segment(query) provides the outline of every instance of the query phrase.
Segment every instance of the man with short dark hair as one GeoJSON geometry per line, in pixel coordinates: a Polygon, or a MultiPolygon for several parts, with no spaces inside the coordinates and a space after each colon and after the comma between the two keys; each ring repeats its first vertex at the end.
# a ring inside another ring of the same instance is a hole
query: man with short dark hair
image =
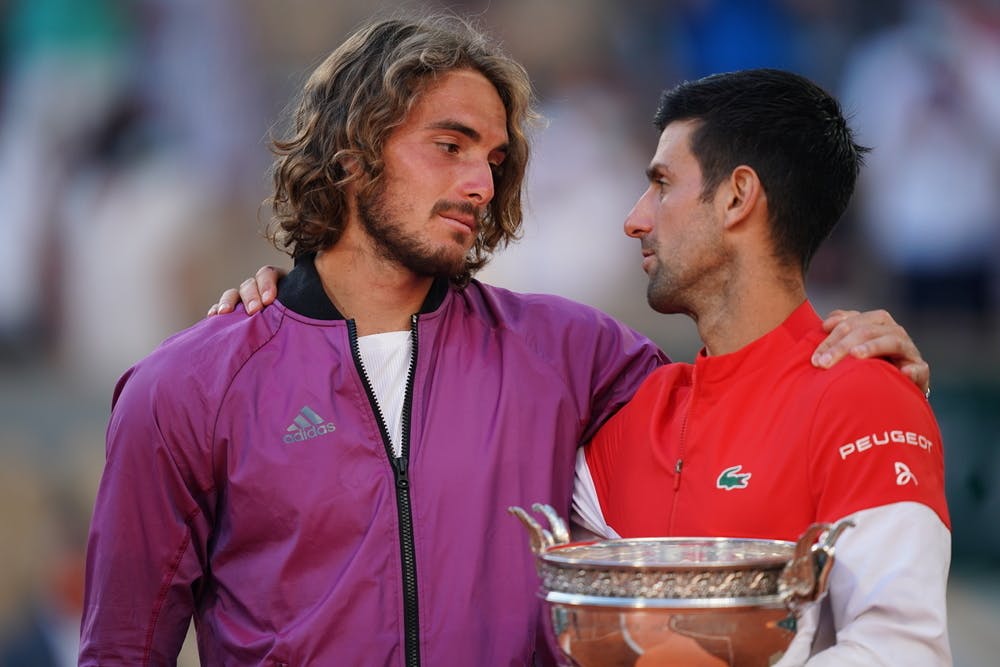
{"type": "Polygon", "coordinates": [[[648,171],[649,187],[625,221],[626,233],[641,241],[642,265],[649,277],[648,302],[659,313],[685,313],[695,320],[705,346],[693,364],[671,364],[658,369],[579,454],[575,503],[578,513],[595,533],[623,536],[717,536],[795,540],[812,523],[852,519],[856,524],[839,539],[828,599],[811,611],[785,663],[814,666],[950,665],[945,596],[950,557],[950,522],[945,498],[941,434],[925,397],[895,368],[879,359],[849,359],[824,372],[810,364],[814,349],[825,333],[807,298],[803,279],[811,258],[847,208],[866,150],[857,145],[835,99],[799,75],[773,70],[749,70],[684,83],[664,93],[655,119],[661,137],[648,171]]]}

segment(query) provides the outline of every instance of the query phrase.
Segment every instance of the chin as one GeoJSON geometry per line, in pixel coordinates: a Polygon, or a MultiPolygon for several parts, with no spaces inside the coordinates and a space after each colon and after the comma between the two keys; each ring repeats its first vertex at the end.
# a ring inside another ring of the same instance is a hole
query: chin
{"type": "Polygon", "coordinates": [[[647,302],[651,309],[662,314],[673,314],[686,312],[680,305],[678,301],[666,295],[658,294],[651,291],[647,293],[647,302]]]}
{"type": "Polygon", "coordinates": [[[452,258],[443,253],[438,253],[432,256],[410,257],[406,263],[407,267],[416,274],[431,277],[445,277],[450,278],[459,274],[464,270],[466,262],[465,254],[458,258],[452,258]]]}
{"type": "Polygon", "coordinates": [[[673,306],[650,301],[649,306],[655,311],[661,314],[677,314],[683,312],[682,310],[678,308],[673,306]]]}

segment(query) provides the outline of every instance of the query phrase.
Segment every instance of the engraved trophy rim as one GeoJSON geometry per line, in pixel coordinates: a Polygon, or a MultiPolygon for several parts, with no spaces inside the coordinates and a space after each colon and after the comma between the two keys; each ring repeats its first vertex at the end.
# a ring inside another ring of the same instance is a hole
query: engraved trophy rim
{"type": "Polygon", "coordinates": [[[536,555],[540,560],[554,565],[587,569],[672,572],[699,572],[707,570],[749,570],[783,568],[794,555],[795,543],[790,541],[748,538],[706,537],[648,537],[574,542],[548,547],[536,555]]]}

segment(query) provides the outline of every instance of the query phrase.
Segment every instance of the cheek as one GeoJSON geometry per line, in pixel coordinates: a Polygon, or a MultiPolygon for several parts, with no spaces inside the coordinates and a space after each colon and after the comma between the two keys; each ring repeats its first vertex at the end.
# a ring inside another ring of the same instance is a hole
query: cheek
{"type": "Polygon", "coordinates": [[[392,178],[396,183],[397,188],[402,184],[431,184],[445,171],[441,154],[432,150],[410,150],[384,155],[385,175],[392,178]]]}
{"type": "Polygon", "coordinates": [[[653,207],[651,215],[654,233],[662,239],[667,239],[674,235],[674,231],[672,228],[677,218],[677,212],[668,202],[662,201],[657,201],[653,207]]]}
{"type": "Polygon", "coordinates": [[[404,213],[422,209],[427,209],[428,214],[433,202],[426,178],[422,178],[418,169],[413,169],[411,164],[406,167],[398,167],[391,172],[385,171],[383,179],[383,198],[396,213],[404,213]]]}

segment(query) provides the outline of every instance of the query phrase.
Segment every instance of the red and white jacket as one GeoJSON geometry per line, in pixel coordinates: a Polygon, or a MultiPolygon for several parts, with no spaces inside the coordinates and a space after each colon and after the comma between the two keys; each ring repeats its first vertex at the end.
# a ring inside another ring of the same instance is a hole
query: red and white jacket
{"type": "Polygon", "coordinates": [[[812,367],[810,357],[824,335],[814,309],[805,302],[780,327],[735,353],[713,357],[701,353],[693,365],[676,363],[659,368],[645,381],[629,404],[613,417],[579,455],[574,510],[587,529],[609,536],[716,536],[795,540],[812,522],[832,522],[852,516],[858,524],[840,537],[825,613],[811,609],[784,664],[799,664],[812,654],[809,665],[950,665],[944,590],[950,561],[950,524],[945,497],[941,434],[925,397],[899,371],[884,361],[847,359],[828,371],[812,367]]]}

